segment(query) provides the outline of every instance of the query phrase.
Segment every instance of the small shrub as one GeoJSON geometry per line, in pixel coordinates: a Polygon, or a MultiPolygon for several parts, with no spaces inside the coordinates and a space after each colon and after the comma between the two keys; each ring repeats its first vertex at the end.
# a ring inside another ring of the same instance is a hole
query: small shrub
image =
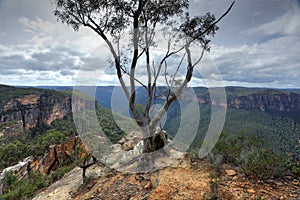
{"type": "Polygon", "coordinates": [[[291,171],[290,172],[294,174],[295,176],[300,177],[300,164],[299,160],[298,162],[292,159],[289,159],[286,164],[287,168],[291,171]]]}
{"type": "Polygon", "coordinates": [[[238,165],[239,163],[239,159],[242,149],[245,145],[244,146],[245,140],[245,136],[243,136],[244,132],[238,135],[230,135],[226,132],[222,132],[222,133],[212,152],[212,154],[210,155],[212,163],[214,163],[216,159],[217,158],[222,157],[222,162],[234,165],[238,165]]]}
{"type": "Polygon", "coordinates": [[[285,163],[282,156],[269,150],[263,149],[259,149],[261,150],[257,150],[254,152],[250,153],[245,161],[242,165],[241,167],[243,172],[247,175],[258,179],[264,179],[280,177],[284,176],[286,170],[285,163]]]}

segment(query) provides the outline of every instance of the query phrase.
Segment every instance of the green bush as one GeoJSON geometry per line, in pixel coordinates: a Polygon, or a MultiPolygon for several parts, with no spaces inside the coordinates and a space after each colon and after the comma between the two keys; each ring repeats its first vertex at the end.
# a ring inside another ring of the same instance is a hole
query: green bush
{"type": "Polygon", "coordinates": [[[40,142],[44,149],[48,149],[50,145],[56,145],[64,143],[69,139],[69,137],[62,133],[54,129],[51,129],[47,131],[46,132],[40,139],[40,142]]]}
{"type": "Polygon", "coordinates": [[[63,167],[54,172],[49,175],[44,176],[43,174],[36,172],[31,171],[29,174],[27,179],[19,180],[16,179],[18,178],[14,173],[10,172],[6,173],[4,179],[4,193],[2,197],[2,199],[6,200],[25,199],[31,199],[34,195],[36,191],[42,188],[48,187],[52,182],[59,180],[59,179],[73,168],[73,166],[68,166],[70,167],[63,167]]]}
{"type": "Polygon", "coordinates": [[[222,133],[217,143],[214,148],[212,153],[215,155],[222,155],[223,158],[223,162],[228,163],[230,163],[236,165],[238,164],[238,158],[239,158],[242,147],[242,141],[238,141],[238,138],[230,136],[227,132],[222,132],[222,133]]]}
{"type": "Polygon", "coordinates": [[[246,132],[235,134],[228,135],[230,134],[223,132],[220,137],[217,143],[211,153],[209,157],[210,162],[213,163],[215,168],[219,169],[221,163],[226,163],[238,168],[246,175],[258,179],[265,179],[275,177],[275,178],[284,176],[288,170],[296,175],[299,175],[300,169],[300,165],[294,162],[295,161],[290,161],[289,165],[281,154],[279,154],[267,149],[265,149],[263,145],[264,141],[260,139],[255,135],[247,136],[246,132]]]}
{"type": "Polygon", "coordinates": [[[42,174],[34,172],[30,172],[28,178],[26,179],[21,180],[17,180],[15,175],[11,172],[6,174],[4,179],[6,186],[7,184],[7,189],[5,190],[3,195],[2,198],[6,200],[25,199],[29,199],[34,196],[35,192],[36,191],[41,188],[49,186],[49,181],[47,181],[47,177],[42,175],[42,174]]]}
{"type": "Polygon", "coordinates": [[[23,143],[16,139],[16,140],[11,141],[11,142],[0,144],[0,160],[5,162],[0,162],[0,170],[2,170],[7,167],[17,164],[20,160],[22,160],[27,157],[30,156],[30,145],[23,143]]]}
{"type": "Polygon", "coordinates": [[[286,166],[287,166],[287,167],[290,171],[291,172],[295,175],[295,176],[300,177],[300,161],[297,161],[299,162],[292,160],[294,159],[288,159],[286,166]]]}
{"type": "Polygon", "coordinates": [[[286,169],[285,161],[284,160],[282,156],[276,153],[269,150],[263,149],[259,149],[255,151],[250,153],[249,153],[247,157],[243,163],[241,164],[241,168],[244,173],[249,176],[258,179],[279,178],[285,175],[286,169]]]}

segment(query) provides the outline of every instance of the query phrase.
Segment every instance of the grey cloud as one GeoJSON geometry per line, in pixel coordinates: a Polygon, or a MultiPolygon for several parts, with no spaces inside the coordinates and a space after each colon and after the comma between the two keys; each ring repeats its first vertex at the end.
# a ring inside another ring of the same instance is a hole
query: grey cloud
{"type": "Polygon", "coordinates": [[[0,68],[0,74],[3,75],[14,75],[21,74],[16,70],[12,70],[8,69],[0,68]]]}
{"type": "Polygon", "coordinates": [[[291,11],[279,17],[273,21],[272,21],[262,24],[259,26],[249,30],[248,31],[249,34],[257,34],[262,33],[266,35],[274,35],[278,34],[293,35],[299,35],[300,33],[300,20],[299,22],[300,15],[300,11],[298,10],[296,11],[291,11]]]}
{"type": "Polygon", "coordinates": [[[100,56],[94,57],[90,56],[83,59],[83,63],[84,63],[80,69],[80,70],[87,71],[104,70],[109,66],[109,62],[104,58],[100,56]]]}
{"type": "MultiPolygon", "coordinates": [[[[246,32],[250,29],[256,28],[262,24],[272,21],[283,15],[296,7],[299,8],[299,5],[294,1],[266,0],[264,1],[242,0],[244,1],[236,1],[234,6],[230,12],[218,25],[220,27],[212,41],[213,44],[218,45],[223,45],[230,46],[243,44],[247,44],[249,45],[262,40],[264,35],[254,34],[256,35],[250,35],[246,32]]],[[[191,12],[196,15],[203,14],[207,12],[214,13],[218,18],[226,10],[231,1],[224,3],[224,1],[216,1],[199,0],[190,2],[194,2],[192,7],[190,8],[191,12]]]]}
{"type": "Polygon", "coordinates": [[[74,75],[74,72],[65,70],[61,71],[60,70],[60,74],[63,76],[70,76],[74,75]]]}
{"type": "Polygon", "coordinates": [[[13,55],[0,55],[0,69],[21,69],[39,71],[56,71],[69,69],[70,70],[75,70],[79,69],[79,65],[78,60],[80,60],[80,53],[76,52],[73,50],[69,51],[65,48],[63,52],[58,47],[58,49],[51,47],[48,52],[39,52],[28,54],[24,49],[24,52],[18,50],[19,52],[16,51],[13,55]],[[26,58],[23,54],[27,54],[31,58],[26,58]]]}
{"type": "Polygon", "coordinates": [[[36,76],[36,80],[42,80],[40,81],[50,80],[54,78],[50,76],[52,75],[51,74],[44,72],[42,74],[41,72],[38,76],[37,78],[36,76]]]}
{"type": "Polygon", "coordinates": [[[50,21],[56,24],[56,20],[52,13],[53,9],[51,5],[50,1],[24,1],[20,0],[18,1],[4,0],[0,0],[0,17],[1,31],[5,33],[1,39],[1,43],[6,44],[19,44],[30,40],[32,35],[25,32],[22,25],[20,25],[19,21],[20,17],[26,17],[31,20],[36,19],[37,16],[41,16],[45,19],[50,21]]]}
{"type": "Polygon", "coordinates": [[[36,19],[32,21],[31,21],[26,17],[21,17],[19,20],[19,22],[27,28],[29,28],[25,31],[32,32],[38,31],[49,32],[54,31],[58,26],[57,27],[57,23],[52,23],[48,21],[46,21],[40,18],[41,17],[36,17],[36,19]]]}
{"type": "Polygon", "coordinates": [[[23,64],[26,60],[24,56],[22,55],[16,55],[4,56],[6,55],[2,56],[0,54],[0,69],[12,69],[23,68],[24,66],[23,64]]]}
{"type": "Polygon", "coordinates": [[[222,48],[215,46],[216,57],[212,58],[217,65],[225,81],[231,81],[255,83],[257,82],[262,83],[266,83],[275,82],[279,85],[288,81],[296,83],[299,88],[300,84],[299,81],[300,71],[300,60],[299,56],[300,52],[299,48],[300,42],[290,37],[282,37],[262,44],[249,46],[242,46],[234,48],[222,48]]]}

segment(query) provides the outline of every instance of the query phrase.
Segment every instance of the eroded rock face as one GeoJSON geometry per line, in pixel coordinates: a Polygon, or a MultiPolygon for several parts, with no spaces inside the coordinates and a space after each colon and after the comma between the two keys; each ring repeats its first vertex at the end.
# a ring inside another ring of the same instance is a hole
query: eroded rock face
{"type": "Polygon", "coordinates": [[[55,171],[61,166],[72,163],[77,159],[83,158],[86,154],[86,153],[90,154],[89,150],[85,147],[79,137],[75,137],[71,139],[66,143],[57,145],[53,145],[49,147],[50,149],[49,153],[47,154],[41,159],[29,157],[20,162],[16,165],[5,168],[0,174],[0,196],[2,193],[2,189],[3,185],[2,181],[5,176],[5,172],[12,172],[17,175],[20,180],[27,178],[28,173],[31,171],[39,172],[45,175],[55,171]],[[79,145],[81,149],[84,149],[77,154],[74,154],[75,150],[79,145]]]}
{"type": "Polygon", "coordinates": [[[79,98],[61,94],[55,93],[51,91],[44,91],[39,93],[29,94],[14,98],[0,106],[0,123],[15,121],[21,121],[23,128],[28,129],[37,127],[43,124],[50,125],[54,120],[62,118],[68,114],[81,110],[88,109],[92,108],[95,104],[93,100],[79,98]],[[72,102],[74,106],[72,107],[72,102]]]}
{"type": "MultiPolygon", "coordinates": [[[[227,104],[224,104],[224,100],[216,98],[211,99],[208,91],[197,94],[197,100],[200,104],[209,105],[215,105],[224,107],[228,108],[247,109],[257,109],[266,112],[270,111],[285,112],[300,111],[300,94],[295,93],[291,92],[286,92],[271,90],[266,90],[264,91],[259,91],[247,94],[243,94],[242,92],[237,91],[236,94],[227,94],[227,104]]],[[[191,98],[187,96],[186,99],[189,100],[196,100],[191,98]]]]}
{"type": "Polygon", "coordinates": [[[75,137],[71,139],[66,143],[57,145],[53,145],[49,147],[50,149],[49,153],[42,159],[38,161],[34,159],[31,163],[31,166],[30,166],[32,170],[41,172],[43,174],[48,174],[52,172],[52,171],[56,171],[60,166],[68,164],[75,162],[76,159],[80,159],[84,157],[86,153],[89,153],[89,151],[84,145],[79,137],[75,137]],[[75,151],[78,146],[83,150],[79,152],[75,155],[75,151]]]}
{"type": "Polygon", "coordinates": [[[284,93],[272,94],[265,92],[267,93],[257,93],[251,94],[247,96],[236,96],[231,99],[228,100],[228,108],[235,108],[254,109],[258,109],[265,112],[268,111],[273,111],[290,112],[294,110],[300,110],[300,95],[295,93],[284,93]]]}

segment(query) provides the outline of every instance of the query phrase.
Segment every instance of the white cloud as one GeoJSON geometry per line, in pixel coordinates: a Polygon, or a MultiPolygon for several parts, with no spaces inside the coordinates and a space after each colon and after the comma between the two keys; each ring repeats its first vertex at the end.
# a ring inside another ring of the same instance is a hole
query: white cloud
{"type": "Polygon", "coordinates": [[[249,34],[262,33],[265,35],[283,34],[288,35],[299,35],[300,33],[300,12],[298,9],[294,9],[275,19],[275,20],[264,23],[252,29],[245,31],[249,34]]]}
{"type": "Polygon", "coordinates": [[[0,74],[0,83],[4,84],[8,82],[12,82],[14,86],[15,85],[18,85],[23,86],[26,81],[26,85],[34,86],[43,85],[72,85],[74,81],[72,76],[64,76],[59,73],[61,72],[49,71],[36,71],[28,70],[19,69],[15,70],[11,70],[8,74],[0,74]]]}
{"type": "Polygon", "coordinates": [[[42,45],[47,42],[52,40],[54,38],[52,36],[48,36],[42,37],[38,36],[34,36],[32,39],[32,40],[35,44],[35,45],[39,46],[42,45]]]}
{"type": "Polygon", "coordinates": [[[58,24],[50,22],[50,21],[43,20],[42,18],[38,17],[36,17],[36,20],[31,20],[26,17],[21,17],[20,19],[19,17],[19,22],[27,28],[26,31],[34,33],[35,32],[47,32],[45,33],[51,32],[58,28],[58,24]]]}

